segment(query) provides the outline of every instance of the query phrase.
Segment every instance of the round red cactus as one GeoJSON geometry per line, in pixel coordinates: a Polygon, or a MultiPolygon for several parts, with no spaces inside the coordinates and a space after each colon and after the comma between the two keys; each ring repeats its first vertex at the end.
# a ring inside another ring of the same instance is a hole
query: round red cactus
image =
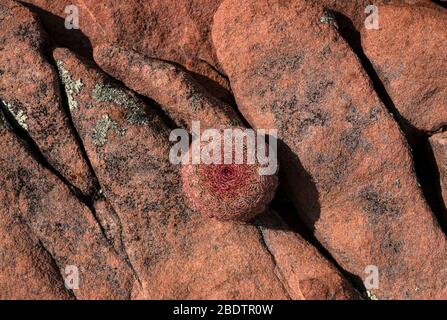
{"type": "MultiPolygon", "coordinates": [[[[187,164],[182,166],[182,179],[183,189],[193,209],[208,217],[212,217],[222,220],[248,221],[252,219],[257,215],[265,211],[266,207],[272,200],[278,183],[278,179],[276,174],[270,175],[260,175],[258,170],[261,166],[256,162],[253,164],[249,164],[245,161],[241,164],[236,164],[233,157],[233,163],[227,164],[223,164],[224,154],[224,148],[222,145],[222,164],[187,164]]],[[[246,151],[247,145],[244,139],[244,151],[246,151]]],[[[200,150],[204,147],[202,142],[200,150]]],[[[233,155],[235,151],[233,146],[233,155]]]]}

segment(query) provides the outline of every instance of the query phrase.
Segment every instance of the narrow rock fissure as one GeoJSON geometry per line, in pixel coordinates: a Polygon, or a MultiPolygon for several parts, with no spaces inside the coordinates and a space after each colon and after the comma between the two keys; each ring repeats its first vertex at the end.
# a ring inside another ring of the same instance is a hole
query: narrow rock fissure
{"type": "Polygon", "coordinates": [[[76,197],[78,199],[84,203],[84,195],[77,187],[73,185],[52,166],[44,156],[36,142],[34,141],[26,130],[22,128],[13,115],[5,105],[0,101],[0,108],[9,124],[13,129],[15,134],[20,138],[21,142],[25,144],[27,150],[34,160],[50,171],[53,174],[59,178],[70,190],[76,197]]]}
{"type": "Polygon", "coordinates": [[[124,253],[124,259],[128,265],[131,269],[135,277],[139,284],[143,287],[143,284],[140,278],[139,274],[136,270],[128,254],[127,247],[125,242],[123,238],[123,227],[122,222],[120,217],[116,212],[115,208],[114,208],[112,203],[109,202],[110,205],[116,218],[118,221],[120,228],[120,239],[119,237],[120,244],[123,249],[124,253]]]}
{"type": "Polygon", "coordinates": [[[432,0],[432,2],[436,3],[438,5],[447,9],[447,4],[446,0],[432,0]]]}
{"type": "MultiPolygon", "coordinates": [[[[100,190],[99,181],[94,170],[90,160],[88,156],[82,141],[74,124],[69,108],[68,98],[63,84],[59,76],[58,70],[55,59],[49,54],[47,54],[46,58],[48,62],[52,65],[53,69],[58,73],[58,81],[60,96],[64,113],[67,116],[69,129],[73,133],[76,142],[81,152],[81,154],[88,167],[94,175],[95,182],[95,193],[98,194],[100,190]]],[[[92,195],[85,195],[85,201],[91,203],[96,195],[94,194],[92,195]]]]}
{"type": "Polygon", "coordinates": [[[120,233],[119,238],[120,244],[123,250],[123,253],[118,252],[113,243],[113,240],[108,237],[105,229],[97,215],[95,208],[93,204],[91,210],[93,216],[97,223],[100,227],[103,235],[114,252],[119,256],[125,255],[122,257],[128,266],[132,271],[137,282],[142,286],[142,282],[140,278],[138,273],[132,263],[129,257],[125,243],[124,239],[123,241],[122,227],[123,229],[121,220],[110,202],[109,201],[110,206],[111,206],[115,216],[118,221],[120,229],[120,233]]]}
{"type": "Polygon", "coordinates": [[[287,296],[288,300],[293,300],[291,296],[290,295],[288,287],[289,286],[284,283],[284,277],[282,274],[281,268],[278,265],[275,257],[273,253],[266,242],[264,236],[263,231],[261,226],[256,226],[257,229],[259,233],[261,243],[264,248],[269,255],[275,267],[275,270],[273,270],[274,274],[284,291],[287,296]]]}
{"type": "Polygon", "coordinates": [[[210,68],[220,76],[225,79],[229,82],[229,80],[227,76],[225,74],[219,70],[214,66],[207,61],[203,59],[198,59],[208,65],[210,68]]]}
{"type": "Polygon", "coordinates": [[[295,207],[287,196],[285,191],[280,188],[272,202],[271,206],[280,216],[284,221],[285,224],[294,232],[300,235],[305,240],[311,244],[323,257],[331,263],[359,294],[363,298],[367,298],[366,289],[361,278],[351,273],[343,268],[323,245],[319,241],[309,229],[304,224],[301,219],[298,219],[299,215],[295,207]]]}
{"type": "MultiPolygon", "coordinates": [[[[95,184],[97,184],[95,194],[83,197],[83,199],[80,199],[89,209],[98,225],[102,234],[116,254],[119,256],[120,254],[115,248],[112,240],[108,236],[105,228],[98,217],[94,204],[95,200],[101,197],[100,194],[102,189],[99,180],[88,156],[84,145],[75,126],[69,109],[68,98],[62,81],[59,79],[59,84],[62,104],[66,115],[69,121],[69,125],[75,136],[76,141],[80,148],[83,157],[90,169],[95,179],[95,184]]],[[[129,258],[126,247],[122,238],[122,232],[119,239],[124,251],[125,256],[124,259],[134,274],[137,281],[142,285],[140,278],[129,258]]],[[[47,56],[47,61],[57,70],[56,62],[52,56],[47,56]]],[[[120,226],[122,230],[122,225],[121,221],[117,215],[120,226]]],[[[110,202],[108,203],[112,206],[110,202]]]]}
{"type": "Polygon", "coordinates": [[[360,34],[355,28],[352,22],[349,18],[338,12],[332,11],[339,23],[339,31],[341,35],[349,45],[358,58],[370,79],[377,94],[387,109],[393,116],[406,140],[412,153],[414,173],[419,183],[425,199],[436,218],[443,232],[447,235],[447,225],[444,217],[446,213],[443,201],[436,189],[440,187],[438,170],[428,146],[428,134],[417,129],[402,117],[391,98],[373,66],[371,62],[366,55],[361,44],[361,38],[360,34]]]}
{"type": "MultiPolygon", "coordinates": [[[[286,193],[281,190],[278,190],[270,206],[283,218],[286,225],[292,231],[298,234],[315,247],[320,254],[333,264],[336,269],[340,272],[356,291],[360,293],[363,297],[366,297],[366,290],[361,279],[342,268],[329,252],[303,224],[296,209],[292,204],[286,193]]],[[[242,114],[236,104],[234,110],[239,114],[241,121],[245,124],[247,128],[252,128],[249,123],[242,114]]]]}
{"type": "Polygon", "coordinates": [[[65,289],[72,299],[77,300],[77,298],[75,294],[72,289],[68,289],[65,285],[65,280],[63,274],[63,270],[58,264],[56,260],[51,253],[45,246],[39,238],[37,241],[39,247],[47,253],[50,258],[52,265],[56,268],[54,269],[59,270],[60,280],[62,282],[63,286],[64,290],[65,289]]]}

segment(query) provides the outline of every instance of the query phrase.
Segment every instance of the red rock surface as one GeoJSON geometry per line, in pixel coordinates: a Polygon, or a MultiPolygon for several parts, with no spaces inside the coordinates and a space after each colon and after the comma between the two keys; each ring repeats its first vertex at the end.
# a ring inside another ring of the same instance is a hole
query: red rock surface
{"type": "MultiPolygon", "coordinates": [[[[256,226],[208,221],[187,207],[182,193],[178,168],[169,163],[168,130],[154,112],[146,107],[136,96],[113,81],[94,67],[85,63],[66,50],[57,49],[54,55],[59,64],[69,72],[73,79],[81,79],[86,85],[76,97],[80,108],[73,111],[73,119],[82,139],[104,192],[122,222],[123,238],[129,258],[141,281],[144,289],[139,298],[205,298],[214,299],[237,298],[288,299],[290,295],[277,275],[274,260],[262,241],[261,235],[256,226]]],[[[354,297],[350,288],[337,272],[325,261],[333,277],[324,280],[329,288],[342,282],[346,285],[336,297],[343,298],[354,297]]],[[[312,291],[315,296],[321,294],[318,290],[312,291]]]]}
{"type": "MultiPolygon", "coordinates": [[[[188,0],[172,1],[158,0],[154,1],[128,0],[124,2],[117,2],[113,0],[25,0],[25,2],[33,5],[54,37],[61,43],[85,55],[90,55],[91,45],[95,46],[104,43],[115,44],[147,55],[151,57],[178,63],[184,66],[195,75],[196,79],[220,99],[231,102],[231,98],[228,92],[230,86],[227,80],[221,73],[221,67],[218,62],[211,39],[210,32],[214,14],[222,0],[188,0]],[[67,30],[63,28],[63,22],[67,14],[64,13],[65,6],[75,4],[79,8],[80,18],[80,30],[67,30]]],[[[313,0],[322,4],[329,9],[339,12],[353,22],[353,26],[346,26],[350,31],[352,27],[357,30],[361,29],[367,16],[364,9],[371,4],[380,5],[384,3],[411,4],[433,7],[437,7],[429,0],[379,0],[375,1],[361,0],[348,1],[340,0],[313,0]]]]}
{"type": "Polygon", "coordinates": [[[59,90],[59,83],[56,72],[46,59],[44,53],[44,48],[46,35],[32,13],[28,10],[15,2],[8,0],[4,0],[0,5],[0,65],[0,97],[9,111],[17,120],[18,125],[25,129],[36,143],[45,157],[52,166],[69,181],[84,193],[89,194],[94,191],[95,183],[94,177],[82,155],[81,151],[63,108],[61,96],[59,90]]]}
{"type": "Polygon", "coordinates": [[[367,280],[366,266],[378,266],[379,288],[365,290],[370,299],[446,299],[446,238],[425,201],[418,180],[437,215],[443,204],[431,194],[439,187],[426,184],[439,178],[445,194],[445,133],[432,133],[445,131],[443,53],[445,9],[427,0],[354,0],[258,0],[102,1],[84,0],[0,0],[0,100],[0,173],[0,299],[152,299],[156,298],[217,299],[358,299],[351,282],[364,294],[361,280],[367,280]],[[288,192],[298,210],[282,208],[282,190],[273,203],[280,213],[269,208],[248,224],[216,221],[189,208],[180,174],[181,166],[169,163],[169,129],[175,125],[187,129],[193,120],[200,120],[204,128],[243,124],[230,91],[230,79],[241,114],[255,127],[280,129],[281,188],[288,192]],[[419,128],[421,140],[429,138],[440,172],[420,169],[432,155],[418,146],[415,151],[416,170],[406,142],[396,122],[382,104],[381,99],[396,114],[403,129],[419,128]],[[380,5],[382,28],[374,36],[362,34],[362,48],[358,31],[363,28],[368,4],[380,5]],[[72,290],[64,287],[65,266],[76,265],[80,271],[80,289],[72,290]],[[77,5],[81,30],[67,30],[64,25],[66,5],[77,5]],[[66,46],[86,59],[80,59],[67,49],[52,50],[54,45],[66,46]],[[353,276],[347,281],[339,271],[340,266],[353,276]],[[379,96],[374,92],[367,74],[371,74],[379,96]],[[94,64],[93,59],[111,76],[107,76],[94,64]],[[383,39],[391,45],[380,48],[383,39]],[[309,230],[301,228],[301,219],[309,230]],[[412,67],[400,70],[402,64],[412,67]]]}
{"type": "Polygon", "coordinates": [[[447,132],[439,133],[434,135],[430,138],[430,142],[433,152],[438,168],[439,179],[441,185],[442,197],[444,201],[445,207],[447,207],[447,132]]]}
{"type": "MultiPolygon", "coordinates": [[[[0,129],[0,147],[2,151],[0,158],[0,169],[6,173],[1,179],[3,193],[8,190],[1,203],[2,225],[13,229],[1,237],[14,237],[17,242],[16,250],[9,250],[4,254],[17,255],[17,260],[8,260],[4,271],[14,271],[21,281],[8,283],[8,291],[1,293],[10,298],[67,298],[71,296],[64,288],[60,276],[67,266],[76,266],[79,271],[79,288],[72,290],[77,299],[123,299],[130,298],[136,284],[135,279],[128,265],[120,259],[104,237],[92,212],[74,196],[70,190],[55,176],[36,162],[30,155],[24,144],[2,122],[0,129]],[[35,288],[44,282],[40,292],[35,288]],[[27,266],[31,268],[28,274],[23,269],[27,266]],[[30,230],[25,229],[24,223],[29,226],[30,230]],[[28,237],[23,237],[24,232],[28,232],[28,237]],[[17,250],[19,247],[26,251],[17,250]],[[39,240],[35,240],[33,233],[39,240]]],[[[1,244],[8,246],[8,241],[1,244]]]]}
{"type": "MultiPolygon", "coordinates": [[[[6,181],[4,174],[0,179],[0,294],[0,299],[70,299],[71,295],[64,287],[63,280],[56,265],[54,263],[51,256],[45,249],[29,228],[24,222],[16,205],[17,199],[9,193],[5,187],[6,181]]],[[[3,120],[0,119],[0,131],[4,131],[5,129],[3,120]]],[[[0,110],[0,117],[3,117],[0,110]]]]}
{"type": "Polygon", "coordinates": [[[213,15],[221,0],[190,0],[170,1],[160,0],[152,1],[130,0],[119,2],[111,0],[94,1],[90,0],[25,0],[29,3],[52,13],[54,17],[49,17],[44,11],[40,14],[47,21],[46,25],[62,44],[66,43],[72,48],[76,47],[75,42],[82,43],[81,52],[88,56],[88,48],[91,44],[95,46],[102,43],[116,44],[152,57],[170,61],[181,64],[194,74],[198,80],[221,99],[230,99],[228,81],[214,68],[215,54],[209,34],[213,15]],[[77,31],[69,30],[63,30],[62,25],[66,15],[64,11],[65,6],[75,4],[79,10],[80,30],[84,38],[77,31]]]}
{"type": "Polygon", "coordinates": [[[149,97],[158,103],[161,107],[179,127],[190,127],[193,121],[200,121],[202,128],[213,127],[217,124],[228,125],[237,125],[241,124],[238,116],[232,108],[210,94],[188,73],[181,67],[159,60],[146,57],[135,52],[114,46],[102,45],[94,48],[94,54],[95,60],[102,69],[119,80],[123,81],[125,85],[142,95],[149,97]]]}
{"type": "Polygon", "coordinates": [[[447,53],[445,49],[447,45],[447,11],[441,11],[429,8],[419,7],[387,6],[379,6],[380,30],[374,30],[362,29],[362,45],[366,54],[372,63],[399,113],[409,124],[417,129],[428,132],[434,132],[447,124],[447,53]]]}
{"type": "Polygon", "coordinates": [[[243,115],[256,128],[277,128],[281,142],[280,159],[286,185],[302,217],[321,242],[344,269],[363,279],[367,265],[376,265],[380,272],[380,287],[370,292],[381,299],[446,298],[445,269],[446,239],[424,199],[413,174],[413,163],[407,145],[398,127],[374,92],[358,60],[327,18],[322,7],[309,5],[301,1],[273,4],[263,1],[243,1],[227,0],[222,3],[214,18],[213,38],[219,60],[229,77],[237,103],[243,115]]]}
{"type": "Polygon", "coordinates": [[[299,235],[295,232],[291,231],[289,226],[280,218],[276,212],[269,210],[257,219],[265,244],[275,260],[277,267],[277,272],[278,276],[283,282],[288,291],[291,298],[301,300],[334,300],[356,299],[357,295],[353,291],[350,286],[340,275],[334,266],[330,263],[320,254],[316,248],[311,245],[299,235]]]}
{"type": "MultiPolygon", "coordinates": [[[[349,19],[352,23],[355,30],[360,31],[364,26],[365,21],[367,17],[372,13],[370,12],[366,13],[365,10],[369,5],[374,5],[378,7],[385,4],[391,4],[411,6],[422,7],[427,7],[439,9],[442,8],[429,0],[357,0],[350,1],[336,0],[309,0],[317,5],[320,4],[329,9],[340,13],[349,19]]],[[[380,16],[380,9],[379,14],[380,16]]]]}

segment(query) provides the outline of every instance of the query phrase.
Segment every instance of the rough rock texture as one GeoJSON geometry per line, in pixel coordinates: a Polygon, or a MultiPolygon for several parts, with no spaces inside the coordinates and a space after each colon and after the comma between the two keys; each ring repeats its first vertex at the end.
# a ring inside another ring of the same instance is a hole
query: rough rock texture
{"type": "MultiPolygon", "coordinates": [[[[154,1],[130,0],[119,2],[112,0],[99,1],[93,0],[26,0],[24,1],[35,6],[34,10],[43,18],[45,25],[59,42],[85,55],[90,55],[91,45],[95,46],[104,42],[112,44],[116,44],[152,57],[174,62],[185,66],[196,78],[202,84],[206,84],[207,89],[219,98],[231,103],[231,98],[228,92],[230,86],[227,80],[221,73],[221,67],[218,62],[211,39],[210,32],[214,14],[222,0],[181,0],[174,1],[158,0],[154,1]],[[66,30],[63,26],[66,15],[64,11],[65,7],[73,4],[78,5],[80,16],[80,30],[66,30]]],[[[343,0],[312,0],[317,3],[322,4],[331,10],[335,10],[345,16],[349,20],[344,26],[350,32],[361,29],[367,16],[364,9],[371,4],[381,5],[385,3],[410,4],[437,7],[429,0],[378,0],[374,1],[364,0],[347,1],[343,0]]]]}
{"type": "MultiPolygon", "coordinates": [[[[178,168],[169,163],[168,129],[151,109],[147,108],[136,96],[113,81],[94,67],[85,63],[66,50],[59,49],[54,52],[54,56],[61,66],[70,73],[73,79],[82,80],[86,86],[74,97],[80,107],[71,111],[73,119],[103,189],[104,194],[115,210],[122,224],[123,241],[130,260],[140,279],[144,289],[138,298],[206,298],[215,299],[238,298],[286,299],[291,297],[281,280],[277,277],[275,261],[263,243],[261,235],[256,226],[209,221],[187,208],[182,193],[178,168]]],[[[340,284],[345,283],[337,298],[354,297],[349,286],[335,270],[331,268],[332,278],[326,282],[330,290],[337,291],[340,284]]],[[[312,291],[314,295],[319,296],[318,288],[312,291]]]]}
{"type": "MultiPolygon", "coordinates": [[[[76,5],[76,2],[72,0],[23,0],[21,2],[39,17],[42,24],[47,31],[51,34],[51,38],[64,45],[87,57],[91,57],[92,51],[91,43],[87,36],[79,29],[67,29],[65,25],[65,20],[69,15],[69,9],[65,13],[67,6],[76,5]]],[[[86,19],[82,11],[80,11],[80,17],[79,21],[81,26],[92,21],[86,19]]],[[[73,22],[70,18],[68,21],[73,22]]]]}
{"type": "Polygon", "coordinates": [[[222,3],[214,18],[213,38],[219,60],[229,77],[239,108],[248,121],[256,128],[275,128],[279,130],[281,165],[287,187],[302,217],[321,242],[344,269],[364,279],[367,265],[376,265],[380,272],[380,287],[370,292],[381,299],[396,298],[447,298],[446,267],[446,239],[424,199],[414,176],[412,160],[406,143],[397,125],[375,94],[356,57],[338,33],[322,8],[299,1],[289,1],[273,4],[266,1],[245,1],[227,0],[222,3]]]}
{"type": "Polygon", "coordinates": [[[380,30],[362,30],[362,44],[366,54],[372,63],[399,113],[409,125],[423,131],[434,132],[447,124],[447,50],[447,38],[446,34],[447,24],[447,10],[440,11],[429,8],[417,7],[389,6],[379,6],[380,30]]]}
{"type": "Polygon", "coordinates": [[[188,73],[181,67],[159,60],[143,56],[133,51],[110,45],[101,45],[94,48],[94,54],[95,60],[102,69],[116,78],[122,81],[130,88],[142,95],[149,97],[158,103],[165,112],[181,127],[190,127],[193,120],[200,120],[202,127],[214,127],[218,124],[227,125],[237,125],[241,124],[238,116],[232,108],[210,94],[188,73]]]}
{"type": "MultiPolygon", "coordinates": [[[[439,6],[434,3],[430,0],[357,0],[350,1],[338,0],[310,0],[309,2],[322,5],[327,9],[332,10],[341,14],[350,20],[354,29],[360,31],[364,26],[365,20],[371,13],[366,13],[365,9],[370,5],[380,6],[386,4],[391,4],[433,8],[438,9],[439,6]]],[[[343,21],[339,22],[343,24],[343,21]]],[[[380,16],[380,9],[379,14],[380,16]]]]}
{"type": "Polygon", "coordinates": [[[31,289],[27,294],[13,288],[5,294],[12,298],[17,298],[24,294],[27,299],[37,296],[34,286],[45,280],[50,281],[42,287],[42,299],[45,292],[59,298],[69,298],[68,293],[61,289],[63,285],[55,274],[56,265],[60,274],[65,274],[66,266],[76,266],[79,271],[79,288],[72,291],[78,299],[129,299],[134,288],[135,279],[128,265],[118,257],[103,235],[91,211],[74,196],[67,186],[51,173],[40,165],[30,156],[26,147],[2,122],[0,126],[0,148],[2,152],[0,156],[0,169],[5,173],[1,180],[3,190],[8,190],[6,198],[1,201],[2,214],[6,214],[1,224],[15,229],[10,234],[24,250],[34,242],[33,255],[30,248],[26,251],[15,251],[26,256],[9,263],[24,282],[15,285],[31,289]],[[29,281],[20,266],[32,263],[37,267],[35,283],[29,281]],[[14,219],[30,225],[29,238],[19,239],[17,232],[27,232],[17,221],[14,225],[14,219]],[[39,241],[35,241],[31,234],[35,234],[39,241]],[[48,253],[42,254],[43,246],[48,253]],[[8,210],[3,210],[9,202],[8,210]],[[19,213],[16,218],[13,213],[19,213]]]}
{"type": "Polygon", "coordinates": [[[292,299],[314,300],[351,299],[355,299],[357,296],[336,270],[334,266],[330,263],[320,254],[316,248],[311,245],[299,235],[295,232],[291,231],[285,222],[281,219],[277,213],[272,210],[268,210],[267,212],[256,219],[256,223],[260,228],[265,244],[276,261],[277,267],[277,274],[282,280],[292,299]]]}
{"type": "Polygon", "coordinates": [[[18,125],[28,132],[50,164],[70,182],[84,193],[89,194],[93,192],[95,180],[80,150],[66,114],[64,113],[57,74],[53,68],[46,60],[43,52],[46,34],[42,30],[38,22],[31,12],[17,3],[9,0],[5,0],[0,3],[0,73],[0,98],[8,110],[16,119],[18,125]]]}
{"type": "MultiPolygon", "coordinates": [[[[58,268],[54,263],[50,254],[44,249],[42,245],[22,219],[16,204],[17,199],[5,189],[5,177],[3,174],[0,181],[0,293],[0,299],[70,299],[71,295],[64,287],[64,283],[58,268]]],[[[4,124],[0,118],[0,131],[4,130],[4,124]]]]}
{"type": "Polygon", "coordinates": [[[433,152],[438,168],[439,176],[441,187],[442,197],[444,201],[445,207],[447,207],[447,132],[436,134],[430,138],[430,144],[432,148],[433,152]]]}
{"type": "MultiPolygon", "coordinates": [[[[104,42],[118,45],[134,50],[152,57],[170,61],[181,64],[191,71],[202,84],[207,84],[207,89],[216,94],[218,98],[229,99],[229,84],[226,78],[219,73],[213,63],[216,59],[209,35],[213,16],[221,0],[187,0],[173,1],[157,0],[153,1],[133,0],[122,2],[111,0],[98,1],[94,0],[25,0],[27,2],[52,13],[52,19],[48,19],[48,13],[42,12],[41,16],[47,18],[46,26],[51,29],[60,42],[75,47],[74,42],[80,31],[86,36],[82,40],[82,49],[97,45],[104,42]],[[80,30],[76,31],[62,29],[63,20],[67,15],[63,13],[65,6],[72,4],[78,6],[80,17],[80,30]]],[[[85,55],[87,50],[80,51],[85,55]]]]}

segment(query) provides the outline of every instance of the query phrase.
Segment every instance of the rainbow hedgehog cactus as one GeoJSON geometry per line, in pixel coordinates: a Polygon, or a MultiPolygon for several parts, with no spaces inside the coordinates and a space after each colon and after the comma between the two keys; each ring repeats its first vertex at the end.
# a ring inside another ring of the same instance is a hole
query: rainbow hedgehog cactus
{"type": "MultiPolygon", "coordinates": [[[[191,164],[191,161],[182,166],[182,180],[183,190],[191,207],[206,217],[215,218],[219,220],[229,220],[246,222],[251,220],[257,215],[265,211],[267,206],[273,199],[278,183],[278,179],[277,174],[265,175],[261,175],[259,172],[260,165],[256,158],[254,162],[249,163],[245,158],[243,163],[236,163],[235,158],[235,154],[237,146],[233,143],[227,148],[223,142],[219,145],[221,152],[221,163],[217,164],[206,164],[202,163],[196,164],[191,164]],[[231,150],[233,156],[231,163],[224,163],[224,150],[231,150]]],[[[243,146],[244,154],[247,154],[247,140],[243,138],[243,146]]],[[[201,142],[200,145],[200,153],[207,146],[201,142]]],[[[192,147],[190,147],[187,157],[191,160],[192,147]]],[[[245,128],[231,127],[245,131],[245,128]]],[[[224,128],[220,130],[223,132],[224,128]]]]}

